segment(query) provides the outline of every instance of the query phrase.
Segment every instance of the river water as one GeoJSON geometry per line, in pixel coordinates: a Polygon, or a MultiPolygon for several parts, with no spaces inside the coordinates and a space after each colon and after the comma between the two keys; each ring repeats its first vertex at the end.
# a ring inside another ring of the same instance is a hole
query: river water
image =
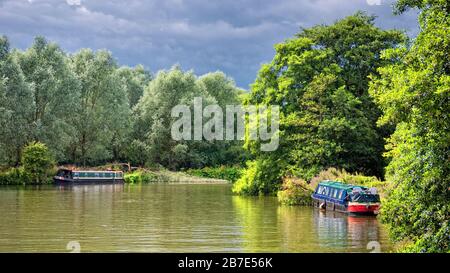
{"type": "Polygon", "coordinates": [[[352,217],[341,213],[323,212],[311,207],[294,207],[280,206],[275,197],[241,197],[232,195],[228,184],[162,184],[130,185],[42,186],[38,187],[0,187],[0,252],[68,252],[72,250],[84,252],[368,252],[380,250],[384,252],[391,249],[386,232],[383,227],[375,217],[352,217]]]}

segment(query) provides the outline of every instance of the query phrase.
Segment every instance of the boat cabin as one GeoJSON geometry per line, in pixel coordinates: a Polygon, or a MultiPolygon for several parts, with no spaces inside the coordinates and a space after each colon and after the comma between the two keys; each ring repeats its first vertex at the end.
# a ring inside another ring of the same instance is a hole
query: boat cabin
{"type": "Polygon", "coordinates": [[[378,194],[376,188],[369,188],[362,186],[353,185],[335,181],[321,181],[318,185],[315,191],[312,195],[313,203],[314,206],[324,209],[351,213],[366,214],[377,214],[380,206],[380,199],[378,194]]]}
{"type": "Polygon", "coordinates": [[[59,169],[55,177],[54,176],[54,181],[58,183],[110,183],[123,182],[123,171],[105,171],[83,170],[59,169]]]}

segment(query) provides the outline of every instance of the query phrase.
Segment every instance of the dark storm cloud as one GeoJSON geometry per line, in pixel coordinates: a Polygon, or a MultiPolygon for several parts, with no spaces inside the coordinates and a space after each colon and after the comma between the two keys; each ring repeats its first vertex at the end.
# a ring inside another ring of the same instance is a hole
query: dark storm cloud
{"type": "Polygon", "coordinates": [[[381,0],[281,0],[276,1],[238,0],[231,1],[203,0],[128,1],[116,0],[103,1],[85,0],[0,0],[0,33],[5,34],[10,38],[12,45],[23,49],[29,46],[36,35],[42,35],[60,44],[66,51],[74,52],[83,47],[89,47],[95,49],[106,48],[113,52],[119,63],[132,66],[141,63],[153,71],[168,68],[177,62],[185,69],[193,69],[198,75],[219,69],[234,78],[239,86],[246,88],[254,79],[261,63],[270,61],[274,54],[273,45],[290,37],[302,27],[309,27],[316,24],[328,24],[360,10],[378,16],[376,23],[379,27],[403,29],[413,36],[417,31],[416,15],[413,11],[401,16],[393,16],[391,6],[393,0],[382,0],[380,5],[368,5],[381,0]]]}

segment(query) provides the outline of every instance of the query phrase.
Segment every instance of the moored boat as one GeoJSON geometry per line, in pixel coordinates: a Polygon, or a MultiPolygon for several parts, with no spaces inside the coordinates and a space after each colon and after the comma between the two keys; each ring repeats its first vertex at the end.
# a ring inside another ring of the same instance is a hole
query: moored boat
{"type": "Polygon", "coordinates": [[[344,212],[344,213],[368,215],[374,215],[378,214],[380,207],[380,199],[378,194],[376,188],[370,188],[333,181],[321,181],[318,185],[315,191],[312,195],[313,205],[322,209],[344,212]]]}
{"type": "Polygon", "coordinates": [[[83,170],[79,170],[65,169],[63,168],[58,170],[57,174],[53,178],[55,183],[64,184],[76,183],[79,184],[86,184],[93,183],[91,184],[100,183],[124,183],[123,171],[105,171],[83,170]]]}

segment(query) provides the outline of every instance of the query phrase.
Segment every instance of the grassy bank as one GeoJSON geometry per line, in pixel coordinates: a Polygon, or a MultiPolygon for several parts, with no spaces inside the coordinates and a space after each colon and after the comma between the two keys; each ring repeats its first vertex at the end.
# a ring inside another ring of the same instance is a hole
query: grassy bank
{"type": "Polygon", "coordinates": [[[181,183],[227,183],[227,180],[218,178],[210,177],[205,177],[193,175],[187,173],[170,171],[165,169],[153,170],[143,169],[139,169],[132,172],[129,172],[124,175],[125,183],[133,184],[148,183],[170,182],[181,183]]]}
{"type": "Polygon", "coordinates": [[[222,166],[218,167],[206,167],[199,169],[190,169],[186,171],[187,174],[193,176],[206,178],[226,180],[233,183],[241,177],[242,173],[242,168],[234,166],[222,166]]]}

